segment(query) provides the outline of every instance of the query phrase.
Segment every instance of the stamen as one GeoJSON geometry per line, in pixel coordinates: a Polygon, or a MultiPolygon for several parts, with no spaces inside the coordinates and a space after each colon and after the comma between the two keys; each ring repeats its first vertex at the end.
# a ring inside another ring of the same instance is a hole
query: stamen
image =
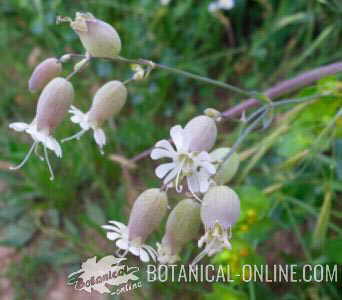
{"type": "Polygon", "coordinates": [[[62,144],[63,143],[67,141],[69,141],[73,139],[80,139],[80,137],[88,130],[81,130],[81,131],[71,136],[61,140],[62,144]]]}
{"type": "Polygon", "coordinates": [[[44,145],[44,154],[46,162],[47,163],[50,174],[50,180],[53,181],[55,177],[54,176],[53,170],[50,163],[48,156],[47,148],[44,145]]]}
{"type": "Polygon", "coordinates": [[[176,191],[179,193],[182,191],[182,188],[179,188],[179,181],[180,175],[182,171],[183,165],[184,167],[185,159],[183,159],[180,166],[178,171],[177,174],[175,184],[176,191]]]}
{"type": "Polygon", "coordinates": [[[13,167],[12,166],[8,169],[13,170],[17,170],[24,166],[26,162],[27,162],[33,151],[38,143],[39,142],[34,142],[26,155],[22,162],[18,165],[13,167]]]}
{"type": "Polygon", "coordinates": [[[204,258],[209,252],[212,247],[215,243],[216,242],[216,238],[213,238],[207,245],[202,252],[200,252],[198,256],[195,257],[195,258],[190,265],[190,269],[191,268],[204,258]]]}
{"type": "Polygon", "coordinates": [[[39,144],[40,143],[37,143],[34,150],[36,156],[42,161],[44,161],[44,159],[39,153],[39,146],[38,148],[39,144]]]}

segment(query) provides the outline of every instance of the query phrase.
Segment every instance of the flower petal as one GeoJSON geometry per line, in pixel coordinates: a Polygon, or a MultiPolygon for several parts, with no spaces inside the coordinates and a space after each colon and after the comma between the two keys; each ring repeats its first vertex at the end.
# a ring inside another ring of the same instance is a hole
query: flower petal
{"type": "Polygon", "coordinates": [[[195,193],[200,191],[200,184],[199,179],[196,173],[190,176],[187,176],[187,181],[190,192],[195,193]]]}
{"type": "Polygon", "coordinates": [[[140,247],[130,247],[129,250],[133,255],[138,256],[139,256],[140,252],[140,247]]]}
{"type": "Polygon", "coordinates": [[[214,165],[208,162],[202,162],[200,165],[210,174],[212,175],[216,173],[216,169],[214,165]]]}
{"type": "Polygon", "coordinates": [[[174,125],[170,130],[170,135],[174,144],[175,144],[177,151],[179,151],[183,149],[184,131],[184,129],[179,125],[174,125]]]}
{"type": "Polygon", "coordinates": [[[118,239],[116,243],[116,246],[121,249],[126,250],[128,249],[129,245],[128,240],[124,239],[118,239]]]}
{"type": "Polygon", "coordinates": [[[96,128],[98,129],[94,129],[94,133],[93,135],[96,142],[98,146],[102,149],[103,147],[106,143],[106,137],[104,131],[100,128],[96,128]]]}
{"type": "Polygon", "coordinates": [[[210,174],[209,174],[203,169],[201,169],[199,173],[198,171],[199,188],[200,192],[203,193],[207,192],[209,188],[210,182],[210,174]]]}
{"type": "Polygon", "coordinates": [[[59,144],[56,139],[51,136],[47,136],[45,139],[45,143],[44,141],[43,143],[46,147],[54,152],[55,152],[56,156],[58,157],[62,157],[62,150],[59,144]]]}
{"type": "Polygon", "coordinates": [[[109,240],[116,240],[121,237],[121,235],[117,233],[113,232],[107,232],[107,235],[106,235],[109,240]]]}
{"type": "Polygon", "coordinates": [[[166,176],[166,174],[170,172],[170,170],[176,167],[175,163],[171,162],[173,163],[167,163],[159,165],[155,170],[155,173],[158,178],[162,178],[166,176]]]}
{"type": "Polygon", "coordinates": [[[173,170],[169,173],[168,174],[165,178],[163,182],[165,183],[163,184],[167,184],[169,183],[177,176],[179,169],[179,167],[175,167],[177,168],[171,169],[173,170]]]}
{"type": "Polygon", "coordinates": [[[116,226],[121,230],[126,230],[127,226],[126,225],[122,223],[117,221],[112,220],[107,222],[110,223],[116,226]]]}
{"type": "Polygon", "coordinates": [[[106,230],[113,231],[117,233],[121,233],[121,232],[120,228],[116,227],[117,226],[107,225],[102,225],[101,227],[106,230]]]}
{"type": "Polygon", "coordinates": [[[175,151],[170,142],[164,139],[159,141],[155,144],[155,148],[162,148],[169,151],[170,152],[176,153],[175,152],[175,151]]]}
{"type": "Polygon", "coordinates": [[[21,132],[26,130],[27,128],[28,130],[29,124],[22,122],[15,122],[10,124],[9,123],[9,128],[14,129],[16,131],[21,132]]]}
{"type": "Polygon", "coordinates": [[[146,263],[150,261],[150,259],[148,253],[142,248],[140,248],[140,253],[139,257],[141,261],[146,263]]]}
{"type": "Polygon", "coordinates": [[[160,148],[156,148],[152,150],[151,154],[151,158],[154,160],[156,160],[162,158],[172,158],[175,156],[172,153],[166,150],[160,148]]]}

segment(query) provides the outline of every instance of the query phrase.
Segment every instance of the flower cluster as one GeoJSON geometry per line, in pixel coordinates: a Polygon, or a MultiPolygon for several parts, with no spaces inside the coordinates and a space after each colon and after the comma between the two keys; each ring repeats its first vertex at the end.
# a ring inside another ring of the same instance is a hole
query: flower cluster
{"type": "Polygon", "coordinates": [[[116,241],[116,246],[124,251],[122,255],[125,255],[128,251],[139,257],[143,262],[147,261],[148,253],[150,258],[164,264],[172,264],[180,260],[180,253],[187,244],[197,237],[201,222],[204,226],[205,233],[198,241],[198,247],[204,247],[202,251],[194,260],[192,264],[196,264],[206,255],[211,256],[225,249],[232,249],[229,240],[232,236],[232,227],[236,222],[240,213],[240,203],[239,198],[233,190],[225,185],[236,173],[239,165],[239,157],[235,152],[228,160],[222,161],[231,149],[227,148],[218,148],[211,151],[216,141],[217,133],[216,120],[220,119],[216,111],[208,108],[205,115],[198,116],[189,121],[184,127],[177,125],[173,126],[170,131],[171,140],[162,140],[156,143],[151,155],[152,160],[167,159],[172,161],[159,165],[155,170],[156,176],[164,181],[160,190],[152,189],[156,193],[152,193],[148,190],[142,193],[137,199],[133,206],[127,227],[123,224],[116,221],[109,221],[110,225],[104,225],[103,228],[107,230],[107,238],[116,241]],[[174,188],[177,193],[185,193],[189,198],[182,200],[173,208],[168,217],[166,225],[165,233],[160,243],[157,243],[157,251],[146,244],[147,235],[158,228],[157,219],[159,224],[166,213],[167,201],[166,191],[174,188]]]}
{"type": "MultiPolygon", "coordinates": [[[[179,260],[182,249],[197,236],[201,223],[204,225],[204,235],[198,240],[198,246],[205,249],[193,260],[194,265],[206,255],[210,256],[225,248],[230,249],[231,228],[236,222],[240,213],[240,201],[236,193],[226,185],[238,170],[239,160],[237,154],[230,155],[229,160],[225,159],[230,149],[226,148],[213,149],[217,138],[217,123],[221,118],[220,113],[213,109],[207,109],[204,114],[191,119],[184,127],[177,125],[173,126],[170,131],[171,140],[164,139],[156,143],[151,155],[152,160],[169,159],[155,169],[155,175],[163,181],[161,188],[150,188],[140,194],[132,207],[127,226],[117,221],[111,221],[102,227],[107,231],[107,238],[116,244],[119,256],[125,256],[129,252],[144,262],[157,260],[161,263],[173,263],[179,260]],[[186,197],[173,208],[168,217],[164,236],[157,245],[157,250],[147,244],[147,240],[152,233],[159,228],[161,222],[167,213],[169,206],[167,192],[172,189],[186,197]]],[[[87,13],[77,13],[74,21],[65,17],[59,18],[59,21],[68,22],[80,39],[86,51],[84,56],[68,54],[63,55],[60,59],[48,58],[36,67],[29,80],[29,89],[32,93],[41,91],[37,103],[36,114],[31,123],[13,122],[8,126],[17,131],[24,131],[32,137],[33,143],[24,160],[15,169],[22,168],[34,150],[39,157],[38,146],[43,144],[44,156],[40,158],[46,161],[53,180],[53,173],[46,149],[53,151],[57,157],[62,157],[62,148],[53,135],[55,130],[63,120],[68,111],[71,115],[71,121],[80,126],[81,130],[72,136],[61,140],[63,142],[79,138],[91,129],[96,143],[102,154],[106,139],[104,129],[105,123],[119,113],[125,104],[127,96],[127,89],[125,84],[133,80],[141,80],[147,77],[155,64],[145,60],[146,71],[140,66],[135,66],[132,78],[123,82],[113,80],[106,83],[96,91],[89,109],[86,113],[72,105],[75,93],[70,78],[85,67],[93,57],[114,59],[121,51],[121,40],[115,29],[110,25],[87,13]],[[65,78],[61,77],[62,65],[75,57],[81,57],[80,61],[75,64],[74,71],[65,78]]],[[[223,5],[224,1],[217,1],[218,5],[223,5]]]]}
{"type": "Polygon", "coordinates": [[[103,148],[106,143],[106,137],[103,128],[105,122],[118,114],[126,102],[127,94],[127,90],[125,84],[119,81],[114,80],[106,83],[95,93],[92,104],[88,112],[84,113],[72,105],[74,98],[74,89],[69,79],[86,65],[92,57],[114,58],[118,55],[121,49],[121,40],[115,29],[110,25],[96,18],[89,13],[76,13],[75,21],[68,18],[59,18],[60,21],[67,21],[75,32],[79,37],[86,51],[84,58],[74,65],[74,72],[65,78],[60,77],[62,70],[62,64],[67,62],[72,58],[72,54],[64,54],[60,59],[54,58],[49,58],[40,63],[34,70],[29,80],[28,84],[30,92],[38,92],[42,90],[37,103],[36,115],[30,124],[19,122],[11,123],[9,127],[17,131],[24,131],[30,135],[34,141],[30,149],[22,162],[17,166],[10,168],[14,170],[21,168],[27,161],[34,151],[41,159],[46,161],[51,175],[51,181],[54,177],[53,172],[48,156],[47,149],[53,151],[58,158],[62,157],[62,149],[59,143],[53,136],[54,131],[63,120],[67,112],[72,113],[71,121],[82,127],[80,132],[68,138],[65,138],[62,142],[70,140],[75,138],[79,139],[84,133],[90,129],[94,132],[93,136],[102,154],[103,148]],[[43,144],[44,154],[44,158],[39,156],[38,151],[39,144],[43,144]]]}

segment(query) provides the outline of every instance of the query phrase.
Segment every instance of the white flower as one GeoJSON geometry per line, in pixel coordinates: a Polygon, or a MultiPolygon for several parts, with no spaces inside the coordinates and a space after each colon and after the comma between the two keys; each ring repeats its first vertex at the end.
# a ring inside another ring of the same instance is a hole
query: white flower
{"type": "MultiPolygon", "coordinates": [[[[57,157],[62,158],[62,150],[59,144],[55,138],[49,134],[49,132],[47,129],[43,130],[38,130],[36,122],[35,120],[30,124],[19,122],[10,123],[9,128],[14,129],[15,131],[28,133],[34,141],[30,149],[22,162],[18,165],[10,168],[13,170],[19,169],[27,162],[33,151],[39,156],[37,152],[39,143],[43,145],[44,149],[45,159],[48,165],[51,176],[51,180],[55,179],[54,178],[51,166],[48,157],[46,149],[53,151],[57,157]]],[[[44,160],[41,156],[40,159],[44,160]]]]}
{"type": "Polygon", "coordinates": [[[165,6],[170,5],[168,4],[172,1],[170,0],[160,0],[161,5],[165,6]]]}
{"type": "Polygon", "coordinates": [[[201,218],[205,228],[205,233],[198,242],[198,247],[201,247],[206,244],[201,253],[196,257],[192,263],[193,266],[202,259],[205,255],[211,256],[225,248],[229,250],[232,248],[229,240],[232,236],[232,227],[238,220],[240,213],[240,201],[238,195],[233,190],[226,186],[216,186],[210,188],[208,192],[204,195],[201,207],[201,218]]]}
{"type": "Polygon", "coordinates": [[[75,138],[78,139],[86,132],[91,129],[93,130],[93,136],[95,141],[99,147],[102,154],[103,152],[103,148],[106,143],[106,137],[104,132],[102,128],[98,127],[95,123],[89,121],[88,117],[88,113],[84,113],[80,110],[75,107],[76,106],[71,106],[70,110],[68,111],[73,115],[70,120],[74,123],[79,124],[81,128],[81,131],[74,135],[70,137],[63,139],[62,142],[65,142],[75,138]]]}
{"type": "Polygon", "coordinates": [[[209,12],[214,12],[218,10],[229,10],[233,8],[235,4],[234,1],[235,0],[218,0],[210,3],[208,7],[209,12]]]}
{"type": "Polygon", "coordinates": [[[113,225],[103,225],[102,228],[108,230],[107,237],[109,240],[116,241],[116,246],[121,249],[125,251],[123,257],[128,251],[134,255],[139,257],[141,261],[146,263],[150,261],[150,257],[154,261],[156,261],[157,255],[156,250],[150,246],[145,244],[142,244],[139,238],[132,241],[129,240],[129,236],[128,227],[120,222],[114,221],[108,221],[113,225]]]}
{"type": "Polygon", "coordinates": [[[151,153],[151,158],[155,160],[162,158],[168,158],[172,159],[172,162],[163,164],[157,167],[155,171],[157,177],[164,178],[164,185],[169,186],[174,183],[177,191],[179,192],[183,189],[180,185],[183,179],[186,178],[188,187],[193,194],[197,192],[205,193],[208,189],[210,184],[210,177],[215,174],[216,170],[208,153],[204,151],[190,151],[190,133],[184,130],[179,124],[171,128],[170,133],[175,148],[166,140],[162,140],[156,143],[155,148],[151,153]]]}
{"type": "Polygon", "coordinates": [[[96,142],[100,149],[100,151],[103,155],[103,148],[106,143],[106,137],[102,128],[105,122],[109,120],[120,112],[126,101],[127,95],[127,90],[124,84],[119,81],[114,80],[108,82],[98,89],[93,98],[92,104],[88,112],[84,113],[75,107],[73,105],[69,111],[72,114],[71,121],[80,125],[82,131],[61,141],[63,142],[71,140],[75,138],[79,139],[84,133],[90,129],[94,131],[93,135],[96,142]]]}

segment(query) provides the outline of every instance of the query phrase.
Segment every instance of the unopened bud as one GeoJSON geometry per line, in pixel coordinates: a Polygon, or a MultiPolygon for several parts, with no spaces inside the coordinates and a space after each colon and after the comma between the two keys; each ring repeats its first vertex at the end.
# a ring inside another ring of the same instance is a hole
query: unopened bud
{"type": "Polygon", "coordinates": [[[92,105],[88,113],[88,121],[93,124],[95,124],[100,127],[102,123],[110,118],[120,112],[126,101],[127,95],[127,90],[125,86],[122,82],[118,81],[110,81],[101,87],[96,93],[94,97],[92,105]]]}
{"type": "Polygon", "coordinates": [[[121,41],[119,36],[116,30],[110,25],[96,18],[89,13],[80,13],[78,12],[74,21],[71,22],[71,26],[79,36],[82,43],[87,52],[92,56],[97,57],[113,58],[117,56],[121,49],[121,41]]]}
{"type": "Polygon", "coordinates": [[[47,59],[46,59],[38,65],[36,66],[29,80],[29,90],[32,92],[36,92],[42,89],[49,81],[57,76],[62,71],[62,67],[60,62],[55,58],[49,58],[47,59]]]}
{"type": "Polygon", "coordinates": [[[190,139],[190,151],[209,151],[214,145],[216,141],[217,133],[217,129],[215,121],[211,118],[205,115],[201,115],[194,118],[187,123],[184,129],[188,138],[190,139]]]}
{"type": "Polygon", "coordinates": [[[168,218],[166,226],[166,231],[160,245],[158,245],[158,258],[159,262],[164,263],[172,263],[176,262],[179,258],[178,254],[186,244],[196,237],[198,233],[200,225],[200,204],[192,199],[186,199],[179,202],[171,212],[168,218]]]}
{"type": "Polygon", "coordinates": [[[47,130],[50,132],[57,127],[59,123],[63,120],[73,100],[74,96],[74,91],[73,87],[71,83],[65,79],[61,77],[57,77],[49,82],[45,87],[42,92],[39,98],[37,106],[36,118],[37,126],[38,130],[47,130]]]}
{"type": "Polygon", "coordinates": [[[167,196],[165,192],[157,188],[152,188],[154,189],[149,189],[140,194],[133,205],[129,219],[128,227],[129,241],[138,241],[138,243],[143,243],[147,238],[159,225],[167,210],[167,196]]]}
{"type": "Polygon", "coordinates": [[[236,222],[240,214],[240,201],[238,196],[233,190],[226,186],[216,186],[211,188],[204,196],[201,208],[201,218],[204,225],[206,229],[214,228],[217,223],[222,229],[226,230],[236,222]]]}
{"type": "Polygon", "coordinates": [[[211,108],[207,108],[206,110],[205,108],[204,114],[209,117],[213,119],[217,122],[220,122],[222,120],[222,116],[220,112],[218,110],[211,108]]]}
{"type": "Polygon", "coordinates": [[[210,156],[214,162],[218,164],[217,171],[216,175],[213,178],[215,182],[219,185],[225,184],[227,183],[233,178],[237,171],[239,167],[240,159],[239,160],[239,156],[235,151],[229,158],[229,159],[222,163],[222,159],[229,153],[230,149],[231,148],[217,148],[210,153],[210,156]]]}

